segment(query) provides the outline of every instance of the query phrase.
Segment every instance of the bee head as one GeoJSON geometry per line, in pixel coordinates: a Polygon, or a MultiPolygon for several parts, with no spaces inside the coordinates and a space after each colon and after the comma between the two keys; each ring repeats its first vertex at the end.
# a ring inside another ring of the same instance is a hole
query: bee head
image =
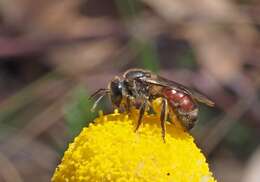
{"type": "Polygon", "coordinates": [[[109,87],[110,93],[111,101],[113,104],[114,105],[119,108],[123,97],[122,91],[123,89],[123,83],[120,79],[119,77],[115,77],[110,83],[108,87],[109,87]]]}

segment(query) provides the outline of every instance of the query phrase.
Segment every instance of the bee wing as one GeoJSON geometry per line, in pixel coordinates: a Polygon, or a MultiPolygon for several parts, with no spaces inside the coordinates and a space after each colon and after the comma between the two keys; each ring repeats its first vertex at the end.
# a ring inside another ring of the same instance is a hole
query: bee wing
{"type": "Polygon", "coordinates": [[[214,107],[215,105],[215,103],[205,96],[200,93],[196,91],[192,90],[191,93],[192,91],[192,95],[191,96],[196,100],[207,105],[211,107],[214,107]]]}
{"type": "Polygon", "coordinates": [[[159,76],[158,75],[154,75],[150,78],[142,78],[142,80],[148,83],[149,83],[162,86],[168,87],[178,91],[183,92],[188,95],[189,95],[194,99],[200,102],[212,107],[215,105],[213,101],[212,101],[208,98],[202,94],[181,84],[167,79],[159,76]]]}

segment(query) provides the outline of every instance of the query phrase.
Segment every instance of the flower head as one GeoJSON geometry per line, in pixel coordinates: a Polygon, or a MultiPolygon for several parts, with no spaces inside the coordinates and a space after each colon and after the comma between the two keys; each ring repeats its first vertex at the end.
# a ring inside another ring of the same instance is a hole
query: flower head
{"type": "Polygon", "coordinates": [[[106,181],[129,182],[215,182],[209,169],[204,156],[194,142],[193,137],[183,130],[175,118],[173,123],[167,123],[166,143],[162,141],[159,116],[146,114],[143,120],[143,124],[136,133],[134,131],[135,123],[137,116],[137,112],[133,112],[130,118],[128,114],[118,113],[116,110],[115,113],[107,115],[100,114],[100,117],[95,120],[89,127],[84,128],[80,134],[69,147],[64,156],[61,163],[57,168],[52,178],[52,182],[79,182],[83,181],[90,182],[94,181],[101,182],[106,181]]]}

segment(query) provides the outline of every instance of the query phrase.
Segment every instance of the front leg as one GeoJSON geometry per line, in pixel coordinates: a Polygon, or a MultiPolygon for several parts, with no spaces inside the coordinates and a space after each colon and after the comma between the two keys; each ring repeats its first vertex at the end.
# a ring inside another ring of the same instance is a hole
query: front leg
{"type": "Polygon", "coordinates": [[[162,101],[162,106],[160,118],[162,131],[162,136],[164,143],[165,141],[165,136],[166,128],[165,124],[167,119],[168,111],[168,103],[167,99],[164,98],[162,101]]]}
{"type": "Polygon", "coordinates": [[[127,113],[130,113],[131,107],[131,101],[130,96],[127,96],[126,99],[125,108],[127,113]]]}
{"type": "Polygon", "coordinates": [[[137,125],[135,131],[136,132],[140,126],[142,122],[143,117],[146,109],[147,103],[147,101],[144,101],[141,106],[139,112],[139,117],[137,123],[137,125]]]}

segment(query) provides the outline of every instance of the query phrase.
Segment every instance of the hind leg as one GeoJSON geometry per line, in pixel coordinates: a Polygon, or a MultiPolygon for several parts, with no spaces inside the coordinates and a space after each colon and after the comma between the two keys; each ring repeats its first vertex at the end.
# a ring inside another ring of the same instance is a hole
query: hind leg
{"type": "Polygon", "coordinates": [[[164,143],[165,141],[165,136],[166,128],[165,124],[167,119],[168,112],[167,111],[168,107],[168,103],[167,99],[164,98],[162,101],[162,105],[160,118],[162,131],[162,136],[164,143]]]}

